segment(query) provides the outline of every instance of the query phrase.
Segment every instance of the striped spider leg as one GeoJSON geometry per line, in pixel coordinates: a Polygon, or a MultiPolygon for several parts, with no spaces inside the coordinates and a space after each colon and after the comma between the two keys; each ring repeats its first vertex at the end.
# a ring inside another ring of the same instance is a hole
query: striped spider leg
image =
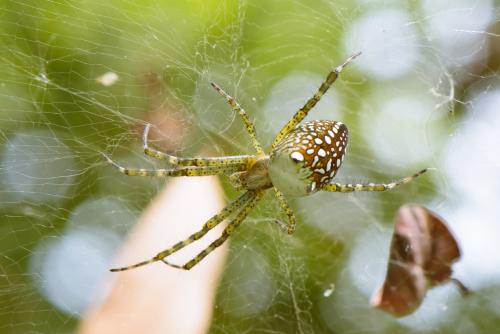
{"type": "Polygon", "coordinates": [[[166,261],[165,258],[178,251],[197,240],[201,239],[204,235],[238,210],[241,211],[234,221],[231,223],[233,227],[229,229],[229,226],[224,230],[223,235],[227,234],[229,236],[232,232],[246,216],[250,208],[254,206],[259,195],[253,192],[247,191],[229,204],[222,210],[211,218],[203,225],[202,229],[194,233],[184,240],[177,243],[171,247],[158,253],[157,255],[150,259],[133,265],[119,268],[111,269],[112,272],[123,271],[135,268],[159,261],[163,261],[164,263],[177,268],[182,268],[188,270],[192,267],[222,243],[209,245],[205,250],[183,266],[177,266],[166,261]],[[243,213],[243,219],[241,217],[243,213]]]}
{"type": "Polygon", "coordinates": [[[315,94],[305,103],[303,107],[298,110],[293,116],[282,128],[276,136],[273,141],[271,146],[273,150],[284,138],[287,134],[291,131],[306,117],[309,112],[320,100],[323,95],[327,92],[330,87],[336,80],[345,67],[353,60],[361,54],[360,52],[354,54],[345,60],[344,63],[336,67],[330,71],[325,80],[321,85],[315,94]]]}
{"type": "Polygon", "coordinates": [[[233,186],[244,193],[207,221],[202,228],[184,240],[177,243],[148,260],[120,268],[111,271],[124,271],[160,261],[172,267],[187,270],[192,268],[218,247],[223,244],[244,220],[262,197],[265,191],[272,188],[280,207],[287,216],[287,222],[275,221],[286,233],[291,234],[295,231],[296,219],[292,210],[287,202],[286,197],[297,197],[310,195],[318,191],[339,192],[368,191],[385,191],[410,182],[428,170],[424,169],[411,176],[387,183],[345,184],[331,182],[343,162],[347,150],[348,134],[347,127],[341,122],[330,120],[317,120],[301,123],[306,115],[317,103],[339,76],[343,69],[361,53],[357,53],[346,59],[343,64],[331,70],[317,91],[293,116],[282,128],[272,142],[270,152],[265,153],[257,139],[255,126],[239,103],[213,82],[213,87],[227,102],[232,109],[239,114],[249,135],[256,154],[218,157],[192,157],[188,158],[173,156],[150,147],[148,142],[149,124],[145,126],[143,137],[143,147],[145,155],[165,161],[172,167],[163,169],[131,169],[120,165],[104,154],[105,159],[122,173],[131,176],[154,176],[161,177],[221,175],[228,175],[233,186]],[[167,261],[167,257],[199,239],[225,219],[232,217],[221,236],[192,259],[183,265],[173,264],[167,261]]]}
{"type": "Polygon", "coordinates": [[[185,264],[181,266],[172,264],[165,260],[161,260],[166,264],[176,268],[181,269],[188,270],[197,264],[202,260],[209,254],[214,250],[223,244],[230,236],[234,231],[243,221],[261,198],[263,194],[263,191],[252,192],[254,191],[249,191],[243,195],[249,194],[249,199],[240,209],[240,211],[237,215],[227,226],[223,231],[221,236],[210,244],[208,247],[203,250],[192,259],[185,264]]]}
{"type": "Polygon", "coordinates": [[[235,165],[245,166],[251,162],[254,157],[255,156],[245,155],[218,157],[191,157],[189,158],[173,156],[150,147],[148,141],[148,136],[151,124],[147,123],[144,129],[143,136],[143,149],[145,154],[154,158],[162,160],[166,160],[168,164],[178,167],[178,166],[201,167],[211,167],[235,165]]]}

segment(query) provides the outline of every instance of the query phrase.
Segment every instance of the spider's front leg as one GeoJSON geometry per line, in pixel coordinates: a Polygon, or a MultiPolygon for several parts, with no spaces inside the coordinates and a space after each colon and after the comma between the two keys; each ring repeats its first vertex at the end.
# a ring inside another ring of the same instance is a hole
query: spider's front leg
{"type": "Polygon", "coordinates": [[[107,156],[106,154],[102,153],[103,156],[108,162],[122,173],[128,176],[146,176],[163,177],[170,176],[168,177],[189,176],[200,176],[219,175],[228,174],[247,169],[245,164],[239,164],[234,165],[232,164],[211,166],[193,167],[186,167],[174,169],[142,169],[144,168],[135,169],[124,167],[120,165],[107,156]]]}
{"type": "Polygon", "coordinates": [[[308,113],[319,101],[323,95],[327,92],[330,87],[336,80],[344,68],[353,60],[361,54],[361,52],[357,52],[359,53],[354,54],[345,60],[344,63],[331,70],[327,76],[325,80],[321,85],[315,94],[306,102],[304,106],[297,111],[294,115],[283,127],[275,138],[272,143],[272,149],[275,149],[285,136],[291,131],[306,117],[308,113]]]}
{"type": "Polygon", "coordinates": [[[257,139],[255,127],[253,123],[249,118],[244,109],[240,106],[238,102],[215,83],[211,83],[212,87],[225,99],[232,109],[238,113],[242,119],[245,125],[246,129],[248,133],[251,138],[252,144],[258,155],[261,156],[265,155],[261,145],[257,139]]]}
{"type": "Polygon", "coordinates": [[[251,155],[226,156],[222,157],[179,157],[168,154],[155,149],[149,146],[148,137],[151,126],[151,124],[147,123],[144,129],[143,136],[143,149],[145,154],[154,158],[167,161],[171,165],[189,167],[202,167],[233,166],[242,165],[246,166],[255,160],[255,156],[251,155]]]}

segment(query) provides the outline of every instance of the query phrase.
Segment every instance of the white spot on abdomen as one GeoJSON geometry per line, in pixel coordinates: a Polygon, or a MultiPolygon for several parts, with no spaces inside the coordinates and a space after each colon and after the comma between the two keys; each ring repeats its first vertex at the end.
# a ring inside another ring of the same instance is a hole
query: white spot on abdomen
{"type": "Polygon", "coordinates": [[[292,152],[290,155],[290,156],[293,160],[300,161],[304,161],[304,156],[299,152],[292,152]]]}
{"type": "Polygon", "coordinates": [[[329,159],[326,166],[326,170],[329,171],[330,171],[332,162],[332,159],[329,159]]]}

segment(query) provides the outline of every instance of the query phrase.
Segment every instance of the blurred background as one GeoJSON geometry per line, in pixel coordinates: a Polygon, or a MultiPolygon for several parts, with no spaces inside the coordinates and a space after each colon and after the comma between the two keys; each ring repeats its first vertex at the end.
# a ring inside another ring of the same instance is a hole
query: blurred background
{"type": "MultiPolygon", "coordinates": [[[[100,151],[128,166],[151,168],[162,165],[142,155],[141,134],[146,121],[155,125],[150,138],[162,150],[183,156],[246,154],[253,152],[241,121],[209,85],[212,80],[236,97],[255,123],[260,141],[267,147],[278,130],[315,91],[330,69],[358,50],[363,51],[310,114],[308,119],[331,119],[346,122],[350,131],[350,150],[337,178],[338,182],[388,181],[430,166],[436,169],[410,184],[383,194],[319,194],[290,201],[299,220],[298,232],[290,239],[270,222],[280,210],[269,193],[232,239],[229,258],[217,295],[210,333],[350,333],[492,333],[500,329],[500,208],[500,80],[500,6],[495,0],[379,1],[159,1],[4,1],[0,3],[0,333],[72,333],[90,304],[99,302],[116,251],[142,211],[169,180],[125,177],[102,161],[100,151]],[[455,266],[455,275],[475,293],[464,299],[451,284],[430,290],[420,310],[399,320],[369,307],[368,301],[385,274],[394,213],[401,204],[409,202],[425,205],[446,219],[462,248],[463,257],[455,266]]],[[[226,179],[222,178],[227,202],[236,196],[226,179]]]]}

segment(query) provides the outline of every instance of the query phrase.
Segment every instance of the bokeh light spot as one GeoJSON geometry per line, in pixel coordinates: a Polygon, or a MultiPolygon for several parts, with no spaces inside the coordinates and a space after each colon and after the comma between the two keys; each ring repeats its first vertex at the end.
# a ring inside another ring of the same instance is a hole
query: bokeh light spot
{"type": "Polygon", "coordinates": [[[75,179],[81,171],[77,170],[73,152],[59,139],[52,132],[38,130],[27,132],[16,133],[4,146],[5,152],[2,163],[4,175],[5,188],[9,190],[9,195],[18,200],[28,200],[38,202],[47,202],[52,203],[69,198],[68,191],[75,184],[75,179]]]}
{"type": "Polygon", "coordinates": [[[409,72],[414,66],[418,58],[418,36],[414,27],[411,23],[411,19],[407,11],[396,9],[370,11],[363,16],[352,22],[344,37],[345,50],[358,51],[362,51],[363,55],[356,60],[354,66],[358,66],[364,74],[370,75],[373,79],[384,80],[397,78],[409,72]]]}
{"type": "Polygon", "coordinates": [[[37,287],[49,302],[65,313],[78,316],[83,313],[90,304],[97,302],[100,296],[104,276],[108,274],[111,260],[119,240],[116,234],[104,228],[88,227],[81,228],[69,231],[57,239],[47,239],[39,245],[35,251],[31,260],[31,269],[37,287]]]}

